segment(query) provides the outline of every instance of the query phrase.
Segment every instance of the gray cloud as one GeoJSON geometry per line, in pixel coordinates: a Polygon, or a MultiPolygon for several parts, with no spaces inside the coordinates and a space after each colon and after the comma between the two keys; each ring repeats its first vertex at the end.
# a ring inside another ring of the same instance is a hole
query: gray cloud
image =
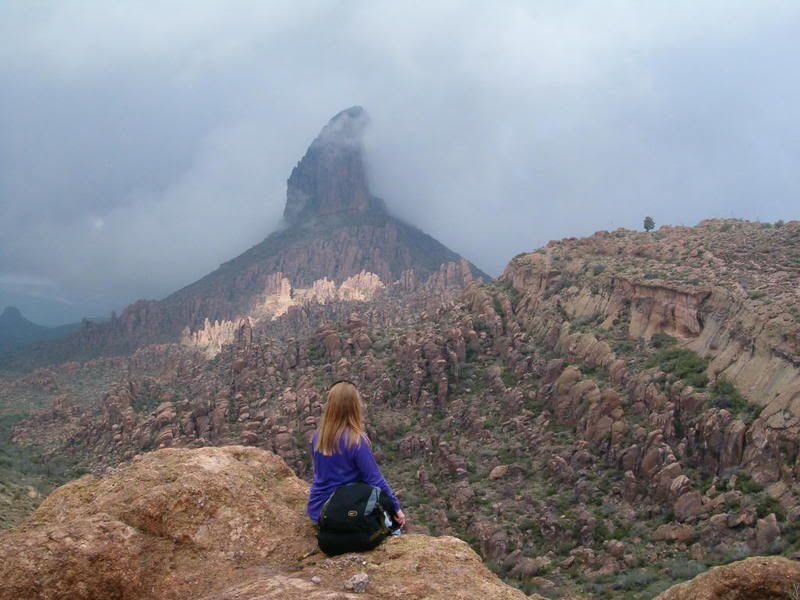
{"type": "Polygon", "coordinates": [[[137,297],[160,297],[197,278],[257,242],[279,224],[288,173],[320,128],[337,110],[359,103],[370,111],[369,159],[374,188],[395,213],[418,225],[492,273],[498,273],[511,256],[555,238],[622,226],[638,228],[645,213],[660,223],[691,224],[710,215],[769,220],[797,218],[800,192],[800,81],[795,74],[800,48],[800,6],[795,2],[520,2],[455,3],[312,2],[298,9],[294,3],[228,2],[103,2],[3,3],[0,17],[0,304],[13,301],[36,319],[52,322],[117,309],[137,297]],[[40,283],[26,287],[7,283],[12,276],[40,283]]]}

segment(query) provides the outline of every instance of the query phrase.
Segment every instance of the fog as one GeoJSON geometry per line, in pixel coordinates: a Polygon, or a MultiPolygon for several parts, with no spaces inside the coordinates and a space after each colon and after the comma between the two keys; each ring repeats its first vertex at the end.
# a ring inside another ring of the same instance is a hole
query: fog
{"type": "Polygon", "coordinates": [[[6,2],[0,5],[0,305],[15,304],[31,319],[49,325],[107,313],[141,297],[159,298],[187,284],[256,243],[280,225],[287,176],[321,127],[338,110],[360,103],[372,117],[366,150],[373,188],[394,213],[420,227],[495,276],[512,256],[557,238],[619,227],[640,228],[645,214],[661,224],[690,224],[714,216],[769,220],[800,218],[800,76],[800,2],[781,2],[559,2],[304,2],[115,2],[6,2]]]}

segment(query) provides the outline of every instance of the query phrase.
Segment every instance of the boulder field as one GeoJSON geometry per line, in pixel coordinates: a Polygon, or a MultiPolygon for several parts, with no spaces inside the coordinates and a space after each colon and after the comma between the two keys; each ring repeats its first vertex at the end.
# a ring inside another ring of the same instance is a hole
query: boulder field
{"type": "MultiPolygon", "coordinates": [[[[313,528],[304,513],[308,484],[296,477],[280,457],[254,447],[228,446],[193,449],[164,449],[145,454],[99,478],[88,475],[57,488],[20,527],[0,534],[0,600],[41,599],[99,600],[200,598],[205,600],[330,599],[466,599],[509,600],[533,598],[504,583],[488,570],[470,546],[457,538],[408,534],[387,540],[373,552],[328,558],[317,550],[313,528]]],[[[800,563],[777,557],[757,557],[710,570],[690,582],[675,586],[660,596],[659,600],[708,599],[788,599],[800,582],[800,563]]]]}

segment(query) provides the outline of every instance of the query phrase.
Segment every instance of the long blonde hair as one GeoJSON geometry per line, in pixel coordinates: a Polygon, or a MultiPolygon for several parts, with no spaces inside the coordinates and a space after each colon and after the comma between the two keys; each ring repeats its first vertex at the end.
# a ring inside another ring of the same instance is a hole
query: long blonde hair
{"type": "Polygon", "coordinates": [[[329,456],[338,452],[341,435],[346,435],[346,444],[348,449],[366,439],[361,398],[355,385],[349,381],[339,381],[332,385],[327,394],[327,400],[321,425],[318,431],[314,449],[324,455],[329,456]]]}

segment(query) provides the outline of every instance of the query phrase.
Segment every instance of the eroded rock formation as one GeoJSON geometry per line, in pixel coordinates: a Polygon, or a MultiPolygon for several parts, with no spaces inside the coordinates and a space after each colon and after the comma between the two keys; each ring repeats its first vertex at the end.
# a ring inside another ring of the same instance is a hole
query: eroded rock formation
{"type": "Polygon", "coordinates": [[[85,476],[54,491],[29,519],[16,529],[0,534],[0,599],[8,600],[43,598],[71,598],[77,600],[202,598],[248,600],[264,599],[295,600],[342,598],[396,599],[401,598],[520,600],[527,596],[503,583],[485,567],[469,545],[452,537],[432,538],[415,534],[389,539],[377,551],[328,559],[317,550],[313,529],[304,512],[308,485],[297,478],[279,457],[259,449],[233,446],[192,450],[168,449],[136,457],[132,463],[101,479],[85,476]],[[358,575],[360,593],[347,593],[346,583],[358,575]]]}

